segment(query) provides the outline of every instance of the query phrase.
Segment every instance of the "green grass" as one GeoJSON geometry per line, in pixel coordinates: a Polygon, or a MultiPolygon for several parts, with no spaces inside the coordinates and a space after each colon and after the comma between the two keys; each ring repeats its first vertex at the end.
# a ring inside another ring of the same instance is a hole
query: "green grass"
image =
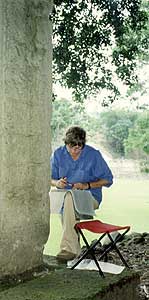
{"type": "MultiPolygon", "coordinates": [[[[103,189],[103,201],[101,205],[99,210],[96,211],[96,217],[105,222],[114,224],[119,225],[130,225],[133,232],[149,232],[149,180],[139,180],[129,179],[131,180],[116,179],[112,187],[108,189],[106,188],[103,189]]],[[[50,235],[46,245],[44,253],[50,255],[55,255],[59,250],[59,245],[61,237],[61,226],[60,217],[57,215],[50,215],[50,235]]],[[[96,238],[97,236],[87,231],[87,235],[90,241],[96,238]]]]}

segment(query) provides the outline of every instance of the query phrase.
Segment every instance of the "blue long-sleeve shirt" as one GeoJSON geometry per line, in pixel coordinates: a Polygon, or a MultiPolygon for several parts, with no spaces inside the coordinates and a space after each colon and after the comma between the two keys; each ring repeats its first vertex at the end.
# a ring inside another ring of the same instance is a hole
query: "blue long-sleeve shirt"
{"type": "MultiPolygon", "coordinates": [[[[66,146],[62,146],[56,149],[51,159],[52,179],[58,180],[63,177],[67,177],[67,181],[72,184],[79,182],[84,183],[90,182],[94,182],[100,179],[104,179],[108,180],[107,187],[111,186],[113,182],[113,176],[111,171],[104,159],[99,151],[88,145],[85,145],[81,152],[80,156],[77,160],[73,160],[70,154],[67,150],[66,146]]],[[[102,200],[102,187],[97,187],[99,188],[95,188],[89,189],[95,199],[100,203],[102,200]]],[[[71,189],[70,185],[66,185],[66,189],[71,189]]]]}

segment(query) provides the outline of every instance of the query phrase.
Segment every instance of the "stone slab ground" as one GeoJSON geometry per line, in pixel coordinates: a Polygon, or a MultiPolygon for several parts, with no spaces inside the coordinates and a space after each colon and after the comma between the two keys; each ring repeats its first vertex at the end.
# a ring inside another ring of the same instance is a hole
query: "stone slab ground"
{"type": "Polygon", "coordinates": [[[134,272],[129,270],[125,270],[119,275],[106,274],[106,278],[102,279],[99,275],[97,271],[89,271],[73,270],[67,269],[65,265],[57,265],[54,259],[53,258],[49,259],[43,271],[39,273],[38,272],[34,273],[32,279],[22,283],[21,277],[16,281],[15,285],[1,284],[0,289],[0,300],[93,300],[97,299],[104,300],[137,300],[136,290],[139,280],[139,275],[134,272]]]}

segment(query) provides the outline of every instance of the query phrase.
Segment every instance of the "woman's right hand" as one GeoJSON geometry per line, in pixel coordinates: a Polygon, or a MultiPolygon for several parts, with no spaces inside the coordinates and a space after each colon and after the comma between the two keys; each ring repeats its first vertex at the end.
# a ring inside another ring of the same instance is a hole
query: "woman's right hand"
{"type": "Polygon", "coordinates": [[[67,177],[62,177],[64,178],[59,178],[61,179],[57,180],[56,187],[59,188],[63,189],[64,188],[67,186],[67,177]]]}

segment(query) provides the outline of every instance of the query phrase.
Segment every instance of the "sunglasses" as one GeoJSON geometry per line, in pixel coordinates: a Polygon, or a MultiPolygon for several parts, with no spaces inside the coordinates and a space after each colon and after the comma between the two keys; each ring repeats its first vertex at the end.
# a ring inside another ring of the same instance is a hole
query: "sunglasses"
{"type": "Polygon", "coordinates": [[[68,145],[72,148],[78,146],[80,148],[81,148],[85,145],[84,144],[80,142],[76,143],[77,142],[72,142],[68,145]]]}

